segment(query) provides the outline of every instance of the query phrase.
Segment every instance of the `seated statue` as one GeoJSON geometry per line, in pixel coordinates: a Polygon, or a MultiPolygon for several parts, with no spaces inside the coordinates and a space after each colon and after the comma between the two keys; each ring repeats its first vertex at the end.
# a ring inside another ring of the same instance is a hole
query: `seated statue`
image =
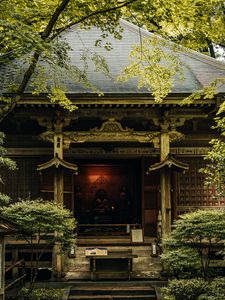
{"type": "Polygon", "coordinates": [[[108,199],[106,191],[103,189],[99,189],[96,193],[94,201],[94,211],[100,214],[103,214],[109,212],[111,208],[110,206],[109,199],[108,199]]]}
{"type": "Polygon", "coordinates": [[[111,216],[112,208],[106,192],[104,189],[100,189],[98,190],[97,190],[94,201],[94,209],[93,207],[94,215],[95,215],[94,218],[95,223],[106,223],[111,222],[111,216]]]}

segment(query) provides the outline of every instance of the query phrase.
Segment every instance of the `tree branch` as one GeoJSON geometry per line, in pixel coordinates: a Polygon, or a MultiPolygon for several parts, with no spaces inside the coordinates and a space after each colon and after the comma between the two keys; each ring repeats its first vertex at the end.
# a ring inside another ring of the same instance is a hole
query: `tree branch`
{"type": "Polygon", "coordinates": [[[131,0],[126,2],[125,2],[115,7],[108,8],[100,10],[90,13],[90,14],[83,17],[76,21],[72,22],[68,24],[64,27],[59,29],[58,30],[51,38],[50,40],[52,40],[60,34],[66,30],[73,26],[81,23],[90,18],[95,16],[99,14],[103,14],[109,12],[114,11],[118,9],[122,8],[131,4],[139,0],[131,0]]]}
{"type": "Polygon", "coordinates": [[[64,10],[67,6],[69,4],[70,0],[63,0],[59,6],[57,7],[50,20],[48,24],[45,29],[41,35],[42,39],[44,40],[50,35],[52,30],[58,19],[60,15],[64,10]]]}
{"type": "MultiPolygon", "coordinates": [[[[13,98],[11,103],[7,109],[5,109],[0,117],[0,121],[2,121],[8,113],[10,113],[19,101],[26,88],[27,85],[31,77],[34,72],[38,62],[41,52],[39,49],[36,49],[33,55],[31,63],[25,73],[22,81],[17,91],[17,95],[13,98]]],[[[50,41],[52,40],[62,32],[74,25],[78,24],[90,18],[99,14],[103,14],[109,12],[114,11],[137,1],[139,0],[131,0],[123,3],[117,6],[109,8],[96,11],[79,19],[78,21],[72,22],[63,28],[60,29],[56,34],[52,36],[49,40],[50,41]]],[[[57,7],[45,29],[41,34],[41,37],[44,41],[47,40],[51,33],[53,28],[57,21],[60,15],[65,9],[69,3],[71,1],[69,0],[63,0],[59,6],[57,7]]]]}

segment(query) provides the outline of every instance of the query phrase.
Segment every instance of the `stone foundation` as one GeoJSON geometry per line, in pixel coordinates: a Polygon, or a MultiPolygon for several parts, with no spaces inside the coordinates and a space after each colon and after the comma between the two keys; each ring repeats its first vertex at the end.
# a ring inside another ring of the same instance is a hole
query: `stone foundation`
{"type": "MultiPolygon", "coordinates": [[[[139,256],[133,259],[133,266],[132,279],[160,279],[160,272],[162,268],[159,257],[151,257],[151,246],[140,245],[132,246],[124,245],[126,246],[111,246],[107,247],[108,251],[124,251],[132,248],[132,254],[139,256]]],[[[89,259],[85,257],[85,251],[86,247],[78,246],[76,250],[76,254],[75,258],[70,258],[67,256],[64,257],[64,270],[66,280],[89,279],[91,278],[90,263],[89,259]]]]}

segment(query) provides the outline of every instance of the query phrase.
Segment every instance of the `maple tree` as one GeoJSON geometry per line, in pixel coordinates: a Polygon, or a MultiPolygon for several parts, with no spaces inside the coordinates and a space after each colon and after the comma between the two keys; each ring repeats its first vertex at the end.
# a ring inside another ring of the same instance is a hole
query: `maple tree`
{"type": "Polygon", "coordinates": [[[49,246],[53,246],[55,242],[60,242],[63,250],[68,250],[70,246],[74,244],[74,230],[76,227],[76,221],[72,216],[70,211],[64,208],[58,206],[52,202],[44,201],[41,199],[29,200],[31,199],[25,199],[11,204],[0,209],[1,214],[8,219],[19,225],[23,232],[20,237],[28,244],[31,250],[31,265],[30,284],[30,288],[33,288],[38,274],[39,262],[49,246]],[[56,231],[64,234],[54,234],[56,231]]]}
{"type": "MultiPolygon", "coordinates": [[[[66,91],[58,83],[51,86],[49,91],[44,83],[47,79],[43,76],[44,70],[37,64],[41,60],[50,63],[52,67],[60,65],[66,69],[68,73],[74,74],[74,70],[69,65],[67,58],[68,45],[56,38],[64,31],[74,25],[78,24],[87,29],[91,26],[96,26],[102,30],[102,39],[111,33],[117,38],[121,38],[121,30],[118,26],[120,17],[124,17],[137,25],[144,26],[150,31],[155,32],[171,40],[196,50],[202,51],[208,47],[213,50],[212,43],[223,44],[224,40],[224,2],[216,0],[212,1],[200,0],[194,2],[190,0],[181,1],[149,0],[137,0],[87,1],[63,0],[59,1],[53,0],[14,0],[10,1],[0,0],[0,62],[5,64],[11,62],[15,59],[25,59],[26,68],[21,76],[21,80],[18,84],[14,84],[6,88],[11,97],[2,97],[2,101],[8,99],[1,111],[2,115],[12,109],[24,92],[33,75],[41,74],[35,82],[37,86],[36,92],[48,92],[52,101],[59,101],[61,105],[72,110],[75,108],[66,96],[66,91]]],[[[81,71],[80,78],[82,83],[88,85],[88,80],[81,71]]],[[[168,76],[173,76],[175,72],[165,74],[164,81],[171,80],[168,76]]],[[[149,87],[157,89],[158,78],[149,87]]],[[[102,69],[106,69],[102,59],[96,59],[99,65],[103,64],[102,69]]],[[[165,85],[165,95],[169,91],[169,87],[165,85]]],[[[152,81],[152,73],[148,82],[152,81]]],[[[76,74],[77,81],[79,76],[76,74]]],[[[160,62],[160,50],[159,55],[160,62]]]]}

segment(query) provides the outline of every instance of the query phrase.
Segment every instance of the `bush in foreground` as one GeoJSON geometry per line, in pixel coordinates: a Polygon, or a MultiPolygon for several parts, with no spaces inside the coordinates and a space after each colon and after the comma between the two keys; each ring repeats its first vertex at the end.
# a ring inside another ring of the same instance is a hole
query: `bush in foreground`
{"type": "Polygon", "coordinates": [[[20,300],[61,300],[62,298],[63,293],[63,289],[52,289],[48,288],[33,289],[31,292],[31,290],[27,288],[23,288],[19,293],[17,299],[20,300]]]}
{"type": "Polygon", "coordinates": [[[169,281],[168,287],[162,288],[162,292],[166,300],[225,300],[225,278],[217,278],[210,282],[202,279],[174,280],[169,281]]]}

